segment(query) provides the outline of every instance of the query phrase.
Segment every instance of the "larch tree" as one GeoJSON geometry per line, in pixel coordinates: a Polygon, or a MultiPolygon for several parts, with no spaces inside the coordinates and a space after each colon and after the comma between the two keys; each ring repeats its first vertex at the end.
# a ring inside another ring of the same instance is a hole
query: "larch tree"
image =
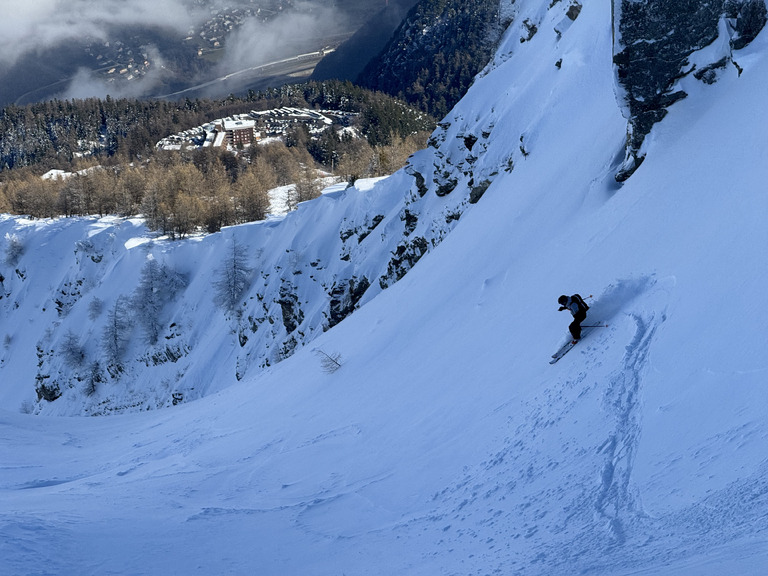
{"type": "Polygon", "coordinates": [[[107,313],[107,320],[104,328],[102,345],[107,361],[110,366],[119,366],[129,343],[132,323],[131,325],[129,302],[127,298],[121,295],[116,300],[114,304],[107,313]]]}
{"type": "Polygon", "coordinates": [[[240,299],[250,285],[252,269],[248,264],[247,248],[233,237],[227,256],[218,271],[218,279],[215,283],[215,303],[228,312],[234,311],[238,304],[240,299]]]}

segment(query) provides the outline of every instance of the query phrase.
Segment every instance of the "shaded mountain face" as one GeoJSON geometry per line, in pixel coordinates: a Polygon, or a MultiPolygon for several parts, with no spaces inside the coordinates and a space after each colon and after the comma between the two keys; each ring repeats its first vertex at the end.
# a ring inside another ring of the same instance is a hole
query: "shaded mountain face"
{"type": "Polygon", "coordinates": [[[465,94],[474,77],[488,62],[503,31],[498,0],[420,0],[411,10],[380,55],[369,63],[357,79],[357,83],[365,87],[400,97],[438,117],[444,116],[465,94]]]}
{"type": "Polygon", "coordinates": [[[326,56],[316,67],[312,75],[312,79],[319,80],[333,79],[348,80],[355,80],[370,61],[379,55],[410,9],[416,4],[417,0],[393,0],[371,18],[348,40],[335,51],[326,56]]]}
{"type": "Polygon", "coordinates": [[[625,114],[628,118],[628,139],[624,165],[617,175],[619,181],[626,180],[636,169],[644,158],[642,144],[653,125],[663,119],[669,106],[687,95],[677,82],[690,74],[710,84],[716,80],[718,72],[727,66],[739,66],[734,52],[749,44],[766,23],[766,5],[764,0],[727,0],[723,2],[700,2],[693,0],[614,0],[613,15],[614,39],[614,58],[619,84],[624,92],[625,114]],[[695,62],[690,59],[693,53],[713,44],[720,38],[719,46],[713,47],[713,54],[707,62],[695,62]]]}

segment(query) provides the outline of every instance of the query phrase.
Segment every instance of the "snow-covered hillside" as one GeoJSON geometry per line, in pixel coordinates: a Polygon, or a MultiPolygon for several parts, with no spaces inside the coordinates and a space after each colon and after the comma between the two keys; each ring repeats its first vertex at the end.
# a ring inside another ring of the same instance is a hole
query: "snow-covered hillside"
{"type": "Polygon", "coordinates": [[[2,360],[0,438],[0,571],[4,574],[262,574],[273,575],[572,574],[759,575],[768,570],[768,313],[762,302],[768,290],[768,141],[768,37],[764,31],[707,85],[684,77],[688,97],[676,103],[645,140],[645,162],[621,187],[613,179],[624,158],[627,124],[616,98],[609,5],[586,2],[576,20],[565,20],[565,4],[518,0],[518,12],[495,58],[409,167],[367,189],[331,193],[282,220],[241,227],[182,243],[151,243],[137,222],[1,222],[2,233],[16,233],[25,249],[11,273],[3,270],[2,330],[9,335],[2,360]],[[124,351],[124,372],[83,393],[88,382],[66,379],[79,368],[56,353],[73,332],[91,364],[103,351],[104,321],[117,295],[134,293],[149,255],[185,280],[163,303],[160,342],[183,355],[159,364],[137,361],[152,351],[139,318],[124,351]],[[238,314],[214,305],[214,281],[234,237],[246,246],[255,275],[238,314]],[[567,336],[568,316],[557,311],[559,294],[593,294],[588,321],[605,321],[554,366],[547,360],[567,336]],[[32,407],[36,374],[61,379],[61,398],[37,404],[38,417],[18,413],[22,404],[32,407]],[[175,392],[178,406],[100,418],[57,418],[50,415],[105,411],[135,401],[139,409],[172,405],[175,392]],[[342,367],[331,374],[321,368],[315,349],[341,355],[342,367]],[[351,314],[329,329],[332,294],[351,314]],[[396,262],[430,249],[403,278],[396,262]],[[358,301],[351,279],[371,282],[358,301]],[[95,296],[104,302],[99,315],[90,304],[95,296]]]}

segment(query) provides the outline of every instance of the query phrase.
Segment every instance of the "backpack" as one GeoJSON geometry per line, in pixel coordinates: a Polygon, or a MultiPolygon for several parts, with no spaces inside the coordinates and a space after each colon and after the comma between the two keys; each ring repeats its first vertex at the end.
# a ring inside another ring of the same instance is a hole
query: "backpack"
{"type": "Polygon", "coordinates": [[[571,299],[577,303],[581,310],[585,312],[589,310],[589,307],[583,299],[579,294],[572,294],[571,299]]]}

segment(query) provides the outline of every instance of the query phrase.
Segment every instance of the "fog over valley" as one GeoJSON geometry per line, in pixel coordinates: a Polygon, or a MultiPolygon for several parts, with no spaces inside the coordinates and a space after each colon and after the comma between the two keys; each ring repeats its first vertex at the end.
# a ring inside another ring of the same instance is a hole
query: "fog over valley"
{"type": "Polygon", "coordinates": [[[255,80],[262,76],[290,77],[293,73],[307,75],[324,53],[338,45],[385,5],[384,0],[363,0],[356,2],[320,0],[170,0],[159,3],[153,0],[34,0],[24,3],[4,2],[3,17],[0,21],[0,107],[13,103],[20,105],[55,98],[171,96],[197,85],[206,84],[206,89],[182,95],[224,97],[231,91],[265,87],[255,80]],[[316,53],[314,60],[291,69],[265,70],[255,68],[304,53],[316,53]],[[236,84],[216,85],[216,80],[245,70],[251,71],[236,84]]]}
{"type": "Polygon", "coordinates": [[[33,0],[25,3],[7,2],[4,8],[5,17],[0,21],[0,63],[5,69],[30,52],[37,52],[53,47],[65,41],[89,39],[107,41],[115,28],[123,26],[158,26],[181,33],[200,20],[202,15],[191,9],[191,3],[180,0],[167,0],[161,3],[150,0],[107,0],[103,1],[85,0],[73,0],[66,2],[58,0],[33,0]]]}

